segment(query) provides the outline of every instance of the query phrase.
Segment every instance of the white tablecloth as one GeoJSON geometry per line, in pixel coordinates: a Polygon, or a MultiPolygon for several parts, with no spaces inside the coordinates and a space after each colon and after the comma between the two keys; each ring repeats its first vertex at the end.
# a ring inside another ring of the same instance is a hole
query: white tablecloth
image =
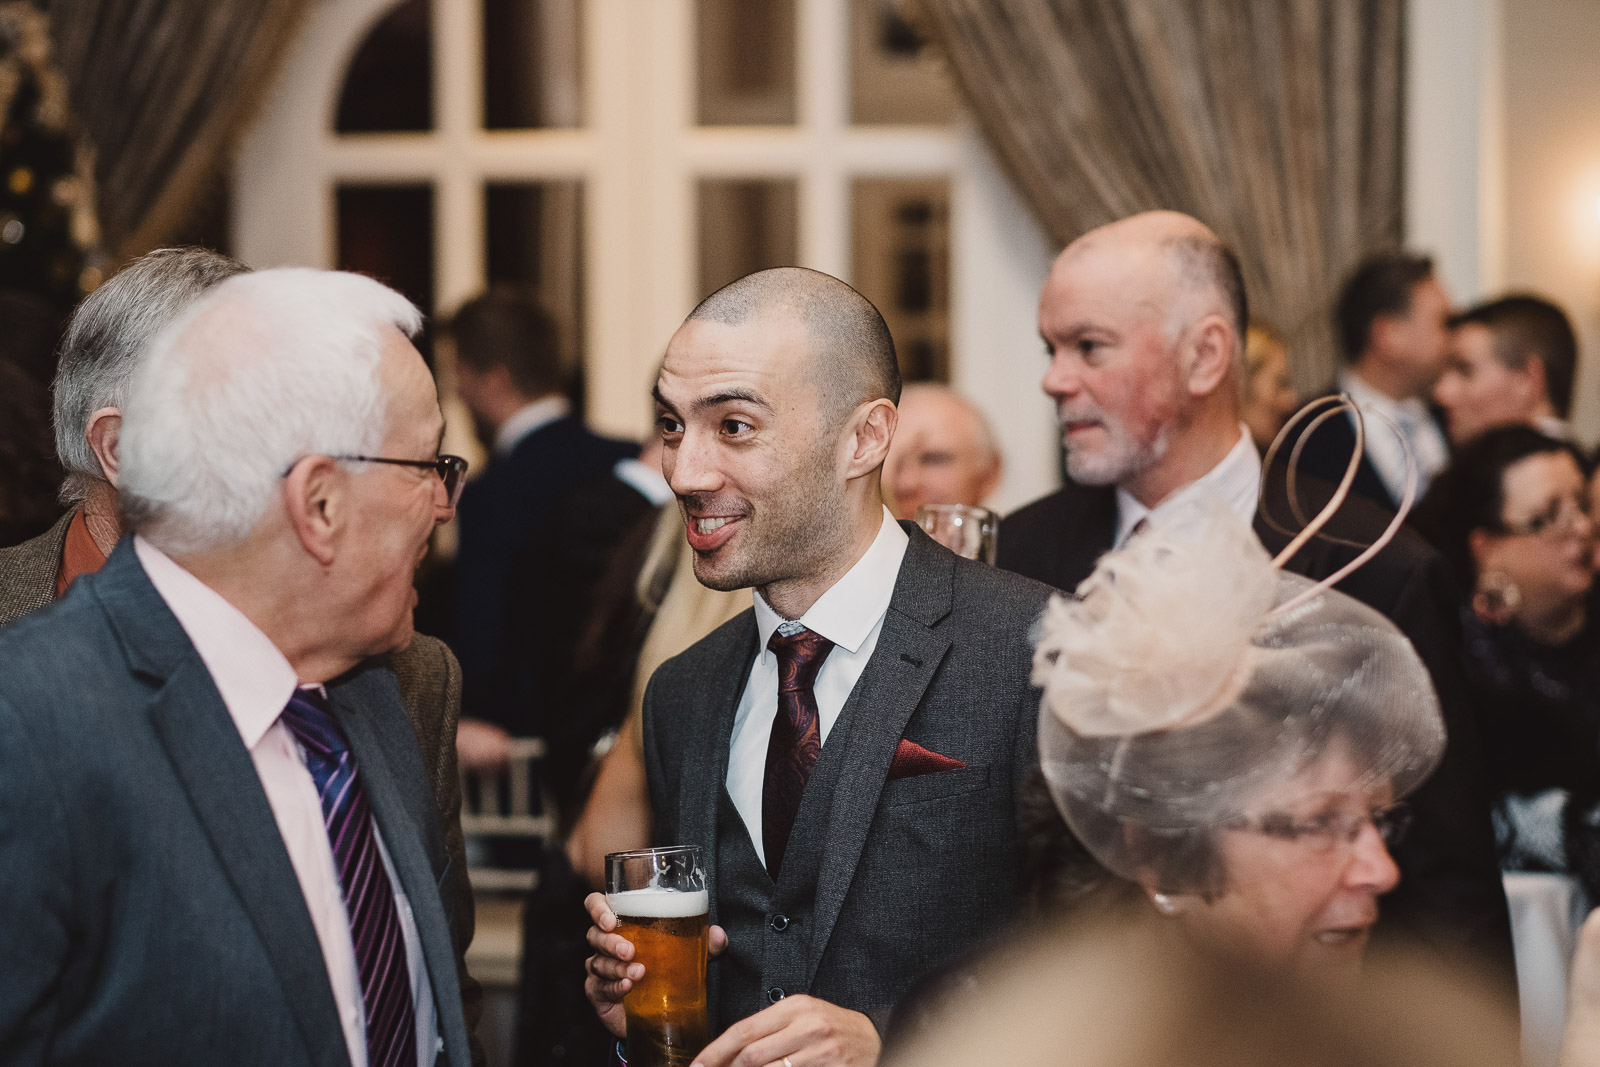
{"type": "Polygon", "coordinates": [[[1524,1061],[1527,1067],[1555,1067],[1565,1022],[1568,973],[1576,943],[1577,930],[1586,914],[1587,902],[1574,879],[1556,874],[1512,872],[1503,875],[1510,912],[1520,1005],[1524,1061]]]}

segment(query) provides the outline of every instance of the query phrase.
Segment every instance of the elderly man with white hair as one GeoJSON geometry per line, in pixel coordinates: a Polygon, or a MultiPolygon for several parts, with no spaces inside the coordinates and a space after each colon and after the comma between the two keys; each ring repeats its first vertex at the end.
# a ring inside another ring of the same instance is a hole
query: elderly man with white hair
{"type": "Polygon", "coordinates": [[[450,519],[465,463],[436,453],[443,424],[431,375],[410,340],[421,316],[402,296],[359,275],[278,269],[229,278],[195,301],[140,359],[120,417],[119,496],[130,529],[98,572],[79,579],[62,600],[0,632],[0,996],[0,1047],[17,1063],[463,1065],[471,1061],[450,918],[439,892],[451,866],[427,774],[394,674],[380,657],[411,638],[412,576],[434,526],[450,519]]]}

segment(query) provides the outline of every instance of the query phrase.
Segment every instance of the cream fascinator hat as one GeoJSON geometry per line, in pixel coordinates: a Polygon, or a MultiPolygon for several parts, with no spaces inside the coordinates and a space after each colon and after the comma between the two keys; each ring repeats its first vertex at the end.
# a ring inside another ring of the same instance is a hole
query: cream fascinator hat
{"type": "Polygon", "coordinates": [[[1444,751],[1445,731],[1431,679],[1408,639],[1381,614],[1330,587],[1378,551],[1397,529],[1405,510],[1378,541],[1329,578],[1317,584],[1279,569],[1323,525],[1343,500],[1360,455],[1359,449],[1334,499],[1274,561],[1251,529],[1218,501],[1197,502],[1191,515],[1135,537],[1126,548],[1107,554],[1071,598],[1056,597],[1047,610],[1034,656],[1033,680],[1043,691],[1039,728],[1041,765],[1058,810],[1080,841],[1101,864],[1130,881],[1160,862],[1150,851],[1231,822],[1261,789],[1299,774],[1337,744],[1364,784],[1388,783],[1397,799],[1427,779],[1444,751]]]}

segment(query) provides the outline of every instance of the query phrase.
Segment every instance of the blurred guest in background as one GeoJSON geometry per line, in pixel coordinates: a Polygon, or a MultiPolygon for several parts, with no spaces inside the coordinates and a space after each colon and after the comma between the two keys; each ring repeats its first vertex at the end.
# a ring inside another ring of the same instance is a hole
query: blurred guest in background
{"type": "Polygon", "coordinates": [[[1264,454],[1298,405],[1298,398],[1291,383],[1289,354],[1281,335],[1269,324],[1258,321],[1251,323],[1247,331],[1244,350],[1245,363],[1240,385],[1240,419],[1248,429],[1258,450],[1264,454]]]}
{"type": "Polygon", "coordinates": [[[1571,872],[1581,877],[1592,899],[1600,899],[1600,833],[1588,819],[1600,800],[1600,629],[1592,611],[1594,527],[1588,516],[1584,465],[1575,448],[1524,425],[1489,430],[1462,448],[1413,519],[1417,529],[1433,540],[1455,567],[1463,590],[1464,664],[1474,696],[1481,703],[1487,768],[1497,797],[1496,824],[1503,865],[1509,868],[1571,872]]]}
{"type": "MultiPolygon", "coordinates": [[[[1068,591],[1077,587],[1107,550],[1124,545],[1135,531],[1184,522],[1186,503],[1205,496],[1223,500],[1274,554],[1289,545],[1291,513],[1283,470],[1271,472],[1263,493],[1261,459],[1239,418],[1238,363],[1248,316],[1243,279],[1232,251],[1195,218],[1171,212],[1148,212],[1092,231],[1061,253],[1040,295],[1039,328],[1052,357],[1042,385],[1058,406],[1070,480],[1061,490],[1014,513],[1001,524],[998,564],[1068,591]]],[[[1428,667],[1446,719],[1449,743],[1440,766],[1413,798],[1414,829],[1394,852],[1404,877],[1384,909],[1382,929],[1420,937],[1437,947],[1481,953],[1511,975],[1510,920],[1497,865],[1477,727],[1463,688],[1455,591],[1442,558],[1417,536],[1404,530],[1337,588],[1384,614],[1408,636],[1428,667]]],[[[1339,571],[1385,530],[1391,515],[1363,500],[1349,500],[1327,525],[1326,533],[1289,559],[1285,568],[1315,581],[1339,571]]],[[[1312,514],[1333,489],[1309,475],[1297,481],[1301,505],[1312,514]]]]}
{"type": "MultiPolygon", "coordinates": [[[[52,443],[49,420],[50,403],[48,389],[15,364],[0,359],[0,546],[12,546],[43,534],[56,522],[59,510],[55,495],[62,476],[52,443]]],[[[4,582],[5,552],[0,550],[0,582],[4,582]]]]}
{"type": "Polygon", "coordinates": [[[508,659],[538,658],[540,735],[548,741],[548,757],[544,764],[554,801],[564,824],[569,825],[580,802],[580,789],[596,741],[619,727],[626,709],[603,699],[624,685],[632,662],[618,662],[619,647],[602,647],[603,637],[594,630],[607,624],[595,615],[627,606],[614,603],[618,593],[630,598],[639,563],[638,550],[647,540],[657,510],[671,500],[671,492],[660,472],[661,447],[658,437],[647,444],[638,459],[620,459],[609,473],[565,495],[537,526],[513,563],[507,625],[508,659]],[[634,553],[632,560],[618,557],[620,544],[634,553]]]}
{"type": "MultiPolygon", "coordinates": [[[[1323,983],[1287,981],[1280,971],[1259,968],[1236,954],[1207,952],[1160,920],[1080,922],[1032,929],[971,974],[963,1001],[948,1005],[927,1028],[886,1055],[883,1067],[970,1067],[976,1063],[1041,1067],[1522,1067],[1516,1018],[1498,991],[1476,980],[1469,968],[1387,954],[1368,963],[1358,984],[1331,990],[1323,983]]],[[[1600,961],[1582,974],[1588,1004],[1565,1067],[1594,1067],[1600,1056],[1600,961]]]]}
{"type": "Polygon", "coordinates": [[[1577,340],[1569,319],[1557,305],[1533,295],[1512,295],[1478,305],[1452,318],[1450,354],[1433,395],[1444,412],[1452,443],[1458,448],[1484,431],[1503,425],[1526,424],[1555,439],[1570,439],[1569,415],[1577,360],[1577,340]]]}
{"type": "Polygon", "coordinates": [[[885,497],[897,519],[915,519],[917,508],[924,504],[980,505],[997,489],[1002,471],[1002,458],[987,422],[975,406],[948,386],[919,382],[905,387],[899,407],[899,419],[884,468],[885,497]]]}
{"type": "MultiPolygon", "coordinates": [[[[1447,359],[1449,300],[1428,257],[1398,252],[1372,257],[1358,266],[1343,286],[1335,308],[1335,325],[1348,366],[1319,395],[1347,393],[1365,415],[1366,451],[1351,490],[1392,510],[1399,506],[1406,482],[1406,449],[1416,460],[1419,499],[1426,492],[1429,480],[1448,463],[1448,442],[1427,405],[1447,359]]],[[[1339,482],[1355,444],[1355,414],[1324,422],[1305,443],[1300,459],[1304,470],[1330,483],[1339,482]]]]}
{"type": "MultiPolygon", "coordinates": [[[[463,763],[491,766],[503,760],[507,735],[541,735],[542,657],[509,648],[506,631],[512,608],[512,576],[541,523],[565,495],[584,485],[609,475],[617,461],[637,455],[637,445],[594,435],[573,413],[564,392],[572,380],[554,320],[529,297],[497,289],[465,303],[442,329],[455,351],[459,392],[492,454],[485,472],[467,486],[459,511],[457,632],[452,644],[463,666],[465,715],[460,740],[463,763]]],[[[531,607],[563,618],[574,606],[539,603],[531,607]]],[[[523,564],[537,571],[542,562],[534,558],[523,564]]]]}
{"type": "Polygon", "coordinates": [[[198,248],[159,249],[134,262],[86,297],[72,314],[62,341],[52,392],[55,450],[66,473],[58,495],[70,507],[45,534],[0,554],[0,623],[10,621],[57,599],[78,576],[99,569],[123,532],[117,496],[118,468],[117,447],[121,426],[121,408],[139,357],[152,340],[198,297],[220,281],[246,271],[244,265],[218,253],[198,248]]]}

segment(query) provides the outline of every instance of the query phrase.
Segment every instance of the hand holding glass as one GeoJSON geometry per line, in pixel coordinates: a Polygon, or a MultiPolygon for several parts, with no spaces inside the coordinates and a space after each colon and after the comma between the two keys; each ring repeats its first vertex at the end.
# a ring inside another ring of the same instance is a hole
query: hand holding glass
{"type": "Polygon", "coordinates": [[[709,1040],[706,987],[709,940],[709,900],[698,847],[680,846],[615,853],[606,856],[607,903],[619,922],[616,932],[634,945],[636,961],[644,965],[646,973],[625,996],[624,1005],[627,1023],[627,1059],[631,1067],[688,1067],[709,1040]]]}

